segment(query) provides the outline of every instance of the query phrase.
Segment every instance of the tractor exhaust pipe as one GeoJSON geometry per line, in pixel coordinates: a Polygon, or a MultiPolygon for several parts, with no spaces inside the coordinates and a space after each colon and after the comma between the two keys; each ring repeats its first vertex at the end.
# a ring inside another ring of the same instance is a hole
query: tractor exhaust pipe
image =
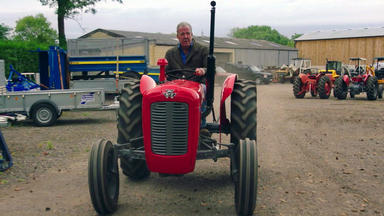
{"type": "Polygon", "coordinates": [[[205,112],[204,111],[203,116],[207,116],[210,112],[212,109],[214,98],[214,93],[215,73],[216,73],[215,66],[215,58],[213,54],[214,52],[214,38],[215,18],[215,9],[216,3],[215,1],[211,1],[211,7],[212,5],[211,12],[210,35],[210,39],[209,52],[207,60],[207,78],[208,82],[206,98],[207,104],[207,108],[205,112]]]}

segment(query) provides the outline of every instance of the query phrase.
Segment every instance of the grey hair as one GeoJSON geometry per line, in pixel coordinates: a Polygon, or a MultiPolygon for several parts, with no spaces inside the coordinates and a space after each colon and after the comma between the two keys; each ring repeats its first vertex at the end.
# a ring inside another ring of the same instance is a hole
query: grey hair
{"type": "Polygon", "coordinates": [[[180,22],[177,26],[176,31],[177,34],[178,32],[178,30],[180,27],[187,26],[190,28],[191,34],[192,32],[192,27],[188,22],[182,21],[184,22],[180,22]]]}

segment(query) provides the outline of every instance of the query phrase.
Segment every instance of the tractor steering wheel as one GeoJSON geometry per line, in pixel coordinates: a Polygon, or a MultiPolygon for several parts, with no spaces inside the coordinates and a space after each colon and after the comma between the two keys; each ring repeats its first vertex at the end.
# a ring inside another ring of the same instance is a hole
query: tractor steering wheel
{"type": "Polygon", "coordinates": [[[193,69],[174,69],[172,70],[168,70],[166,73],[167,79],[170,80],[180,79],[189,80],[195,80],[192,78],[195,78],[200,77],[195,74],[195,70],[193,69]]]}

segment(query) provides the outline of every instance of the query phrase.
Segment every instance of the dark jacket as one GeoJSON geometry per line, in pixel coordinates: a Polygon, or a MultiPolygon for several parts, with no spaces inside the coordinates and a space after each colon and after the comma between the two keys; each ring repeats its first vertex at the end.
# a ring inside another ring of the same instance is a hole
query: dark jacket
{"type": "MultiPolygon", "coordinates": [[[[182,69],[190,70],[178,73],[177,76],[181,77],[183,74],[187,77],[191,76],[191,75],[196,68],[207,68],[208,48],[198,43],[192,38],[193,45],[186,59],[186,63],[183,64],[181,56],[179,47],[175,46],[167,51],[165,57],[168,62],[166,69],[166,75],[169,70],[182,69]]],[[[200,77],[194,76],[189,80],[191,80],[203,83],[206,81],[205,75],[200,77]]],[[[174,77],[167,76],[167,79],[170,80],[175,79],[174,77]]]]}

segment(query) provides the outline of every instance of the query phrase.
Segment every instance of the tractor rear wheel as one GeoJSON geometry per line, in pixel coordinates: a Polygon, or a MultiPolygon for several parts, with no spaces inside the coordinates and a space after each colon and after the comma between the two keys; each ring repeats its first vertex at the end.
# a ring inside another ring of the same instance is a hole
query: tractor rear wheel
{"type": "Polygon", "coordinates": [[[348,87],[342,78],[343,77],[340,77],[335,80],[334,94],[335,96],[336,97],[341,100],[344,99],[346,99],[348,92],[348,87]]]}
{"type": "Polygon", "coordinates": [[[322,76],[319,80],[318,85],[318,89],[319,95],[321,99],[328,99],[331,93],[332,85],[330,80],[328,76],[322,76]]]}
{"type": "MultiPolygon", "coordinates": [[[[255,82],[248,80],[237,79],[234,85],[234,89],[231,96],[231,111],[230,134],[230,139],[232,144],[238,145],[241,139],[248,138],[255,141],[257,136],[256,132],[257,126],[257,121],[256,117],[257,113],[257,91],[256,87],[255,82]]],[[[233,181],[233,161],[231,160],[230,169],[230,173],[233,181]]]]}
{"type": "MultiPolygon", "coordinates": [[[[142,127],[142,107],[141,109],[142,101],[142,96],[140,92],[140,81],[136,79],[128,79],[130,80],[122,91],[119,99],[120,105],[118,112],[118,134],[117,143],[120,144],[127,143],[131,139],[143,136],[142,127]]],[[[120,160],[120,165],[124,174],[133,180],[140,180],[145,178],[149,176],[150,172],[147,167],[145,160],[127,158],[121,157],[120,160]]],[[[144,144],[141,142],[132,148],[143,148],[144,144]]]]}
{"type": "Polygon", "coordinates": [[[117,153],[113,147],[112,143],[109,141],[103,139],[96,143],[92,147],[88,163],[88,179],[89,191],[92,203],[95,210],[101,215],[113,213],[117,210],[117,206],[119,193],[119,175],[117,157],[117,153]]]}
{"type": "Polygon", "coordinates": [[[235,201],[236,211],[238,215],[252,215],[255,208],[257,195],[258,175],[258,165],[257,148],[255,140],[244,139],[240,141],[240,143],[237,147],[235,155],[235,163],[238,171],[234,174],[235,190],[235,201]]]}
{"type": "Polygon", "coordinates": [[[257,112],[257,91],[256,87],[255,82],[248,80],[237,79],[234,85],[234,89],[231,96],[231,112],[230,135],[231,143],[239,144],[240,140],[247,138],[254,140],[256,140],[256,134],[257,122],[256,118],[257,112]]]}
{"type": "Polygon", "coordinates": [[[306,92],[304,91],[302,91],[303,85],[303,84],[300,77],[298,76],[294,78],[293,85],[293,92],[295,97],[298,98],[304,98],[306,92]]]}
{"type": "Polygon", "coordinates": [[[367,87],[367,99],[370,100],[375,100],[377,99],[378,91],[378,81],[377,77],[371,76],[369,76],[366,83],[367,87]]]}
{"type": "Polygon", "coordinates": [[[383,96],[383,84],[379,84],[378,88],[377,92],[378,90],[378,97],[380,100],[383,96]]]}

